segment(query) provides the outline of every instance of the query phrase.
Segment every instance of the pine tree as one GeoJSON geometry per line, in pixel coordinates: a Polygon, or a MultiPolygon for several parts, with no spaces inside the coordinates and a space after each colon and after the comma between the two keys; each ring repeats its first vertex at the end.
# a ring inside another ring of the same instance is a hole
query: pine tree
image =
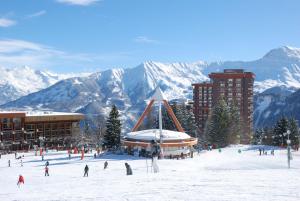
{"type": "Polygon", "coordinates": [[[117,107],[114,105],[113,105],[110,113],[108,118],[106,122],[106,131],[104,137],[104,145],[108,147],[109,148],[118,148],[120,145],[121,124],[121,123],[119,119],[120,116],[117,107]]]}
{"type": "Polygon", "coordinates": [[[176,127],[175,127],[174,123],[168,113],[166,108],[164,107],[162,107],[162,118],[163,128],[167,130],[171,130],[176,131],[176,127]]]}
{"type": "Polygon", "coordinates": [[[240,143],[240,138],[242,135],[242,121],[240,117],[240,113],[239,108],[235,105],[237,104],[232,103],[230,106],[229,111],[230,115],[229,128],[229,143],[231,144],[235,144],[240,143]]]}
{"type": "Polygon", "coordinates": [[[207,138],[210,143],[213,144],[217,145],[219,147],[224,147],[228,145],[229,143],[229,133],[230,115],[228,107],[225,101],[221,98],[218,103],[214,106],[210,120],[208,123],[208,127],[207,138]]]}
{"type": "Polygon", "coordinates": [[[289,127],[288,125],[290,132],[290,136],[291,144],[292,146],[297,145],[299,145],[299,128],[296,120],[294,119],[296,118],[293,118],[289,119],[289,127]]]}
{"type": "Polygon", "coordinates": [[[256,130],[253,136],[252,140],[252,144],[257,145],[261,144],[262,142],[263,133],[264,133],[263,129],[256,129],[256,130]]]}
{"type": "Polygon", "coordinates": [[[286,145],[286,143],[287,137],[283,135],[288,129],[289,123],[287,118],[285,117],[283,117],[277,121],[274,127],[273,132],[274,136],[273,137],[273,145],[278,146],[286,145]]]}

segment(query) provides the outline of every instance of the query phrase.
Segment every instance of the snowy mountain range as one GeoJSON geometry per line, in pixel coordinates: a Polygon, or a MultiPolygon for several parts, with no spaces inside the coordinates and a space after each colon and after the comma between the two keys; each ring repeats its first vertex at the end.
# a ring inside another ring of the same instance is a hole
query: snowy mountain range
{"type": "Polygon", "coordinates": [[[78,75],[74,74],[57,74],[45,71],[35,70],[27,66],[22,67],[18,67],[7,69],[9,68],[0,67],[0,104],[3,104],[21,97],[48,87],[63,79],[65,79],[76,76],[78,75]]]}
{"type": "Polygon", "coordinates": [[[120,110],[123,118],[127,126],[130,127],[136,119],[146,104],[144,100],[149,98],[156,85],[159,85],[164,92],[168,99],[177,99],[192,98],[192,83],[208,81],[208,73],[221,71],[226,68],[242,68],[248,71],[254,72],[256,76],[255,89],[256,93],[255,112],[255,122],[264,122],[261,118],[269,118],[276,112],[275,109],[270,110],[269,115],[266,114],[270,102],[280,103],[283,99],[276,96],[284,94],[287,97],[296,91],[300,86],[300,49],[285,46],[270,51],[260,59],[246,62],[242,61],[212,62],[214,63],[201,62],[189,63],[173,63],[145,62],[134,68],[120,69],[112,69],[100,72],[94,73],[88,76],[73,77],[68,79],[63,79],[63,75],[55,75],[44,72],[32,70],[28,68],[10,70],[19,71],[24,70],[24,73],[12,72],[10,76],[5,76],[7,80],[3,86],[0,96],[6,97],[11,99],[18,98],[17,92],[28,93],[32,93],[2,105],[1,108],[36,109],[63,111],[82,112],[88,114],[99,114],[106,115],[110,109],[111,104],[116,104],[120,110]],[[9,90],[16,91],[15,97],[9,90]],[[20,77],[25,80],[19,82],[20,77]]]}

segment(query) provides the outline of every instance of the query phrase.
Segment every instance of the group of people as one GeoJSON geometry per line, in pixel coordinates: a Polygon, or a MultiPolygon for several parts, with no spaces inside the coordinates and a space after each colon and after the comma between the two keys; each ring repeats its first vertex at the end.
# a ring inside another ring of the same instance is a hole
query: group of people
{"type": "MultiPolygon", "coordinates": [[[[259,148],[259,155],[266,155],[268,154],[267,150],[266,152],[264,148],[259,148]]],[[[275,152],[273,148],[270,153],[272,154],[270,155],[274,155],[274,151],[275,152]]]]}
{"type": "MultiPolygon", "coordinates": [[[[127,163],[125,163],[126,171],[126,175],[130,175],[134,174],[132,172],[132,170],[129,164],[127,163]]],[[[89,168],[87,164],[86,165],[84,169],[84,176],[82,177],[88,177],[89,168]]],[[[108,168],[108,163],[109,162],[105,161],[104,166],[104,170],[108,168]]]]}
{"type": "MultiPolygon", "coordinates": [[[[133,174],[131,166],[127,163],[125,163],[126,173],[126,175],[131,175],[133,174]]],[[[49,162],[48,160],[45,164],[44,172],[44,176],[50,176],[49,173],[49,162]]],[[[20,185],[25,183],[23,175],[20,174],[18,178],[17,186],[20,187],[20,185]]],[[[86,163],[86,166],[84,168],[84,177],[88,177],[89,169],[88,165],[86,163]]],[[[104,163],[104,170],[108,168],[108,163],[106,160],[104,163]]],[[[10,168],[11,164],[11,160],[8,160],[8,165],[10,168]]],[[[20,158],[17,158],[17,153],[15,153],[15,158],[18,159],[20,158]]],[[[23,162],[21,159],[21,166],[23,166],[23,162]]],[[[69,156],[70,158],[70,153],[69,156]]]]}

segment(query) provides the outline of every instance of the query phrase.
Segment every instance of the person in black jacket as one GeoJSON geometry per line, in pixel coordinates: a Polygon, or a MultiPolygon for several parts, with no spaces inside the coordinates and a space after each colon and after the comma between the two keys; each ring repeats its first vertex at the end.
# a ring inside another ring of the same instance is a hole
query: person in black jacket
{"type": "Polygon", "coordinates": [[[89,168],[87,164],[84,169],[84,178],[85,176],[88,177],[88,174],[89,168]]]}
{"type": "Polygon", "coordinates": [[[125,163],[126,171],[127,176],[128,175],[132,175],[132,170],[129,164],[127,163],[125,163]]]}
{"type": "Polygon", "coordinates": [[[106,160],[104,164],[104,168],[105,170],[108,166],[108,162],[106,160]]]}

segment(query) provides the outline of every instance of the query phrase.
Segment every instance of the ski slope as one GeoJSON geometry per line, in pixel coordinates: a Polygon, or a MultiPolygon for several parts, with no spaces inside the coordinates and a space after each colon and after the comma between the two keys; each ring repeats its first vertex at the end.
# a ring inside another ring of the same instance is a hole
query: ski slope
{"type": "MultiPolygon", "coordinates": [[[[158,161],[160,172],[155,174],[151,172],[150,166],[147,173],[146,160],[139,158],[123,155],[103,155],[95,160],[91,153],[81,161],[79,155],[73,155],[70,161],[66,152],[50,152],[44,156],[49,162],[49,177],[44,177],[44,167],[45,161],[41,161],[41,156],[34,156],[34,153],[25,153],[22,168],[19,160],[15,160],[13,154],[3,156],[0,160],[0,201],[60,201],[125,200],[140,201],[149,200],[153,201],[176,200],[226,201],[295,201],[300,200],[300,152],[293,152],[293,159],[291,163],[291,169],[287,169],[286,150],[275,150],[275,156],[268,155],[264,156],[258,156],[257,146],[236,146],[224,149],[219,153],[217,149],[210,152],[204,151],[199,154],[194,154],[194,158],[190,158],[183,160],[174,160],[166,159],[158,161]],[[19,189],[16,185],[19,173],[25,177],[25,185],[21,185],[19,189]],[[133,172],[133,176],[126,176],[125,161],[131,165],[133,172]],[[83,169],[87,163],[89,167],[89,177],[83,177],[83,169]],[[108,169],[103,170],[103,163],[108,160],[108,169]],[[8,168],[8,159],[12,160],[12,167],[8,168]],[[243,150],[241,154],[237,153],[239,149],[243,150]]],[[[152,161],[148,160],[148,165],[152,161]]]]}

